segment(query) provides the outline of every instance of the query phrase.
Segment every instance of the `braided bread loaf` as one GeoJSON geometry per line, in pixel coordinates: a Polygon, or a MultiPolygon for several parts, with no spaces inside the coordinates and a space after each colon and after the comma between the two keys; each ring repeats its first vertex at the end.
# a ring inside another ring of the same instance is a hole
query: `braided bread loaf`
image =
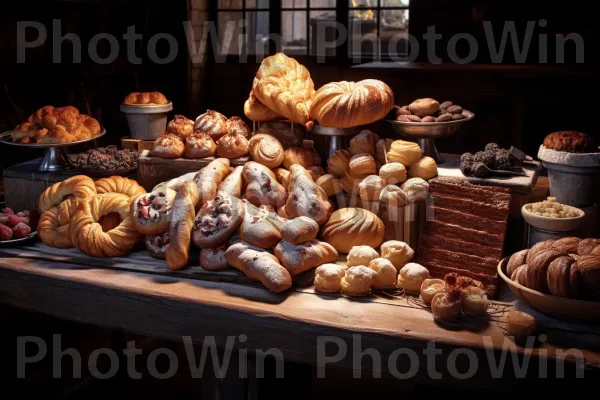
{"type": "Polygon", "coordinates": [[[37,230],[39,236],[43,243],[51,247],[60,248],[68,248],[73,246],[69,234],[69,227],[70,221],[77,208],[78,200],[75,198],[71,198],[64,201],[59,205],[54,207],[43,213],[40,217],[37,230]]]}
{"type": "Polygon", "coordinates": [[[124,194],[131,198],[131,197],[135,197],[146,193],[146,190],[135,181],[130,179],[119,176],[111,176],[113,177],[103,178],[95,182],[96,189],[98,194],[109,193],[119,193],[124,194]]]}
{"type": "Polygon", "coordinates": [[[89,177],[82,175],[76,175],[62,182],[57,183],[47,188],[40,196],[38,203],[38,208],[41,214],[51,208],[60,204],[67,196],[72,196],[78,199],[84,199],[96,194],[96,187],[94,181],[89,177]]]}

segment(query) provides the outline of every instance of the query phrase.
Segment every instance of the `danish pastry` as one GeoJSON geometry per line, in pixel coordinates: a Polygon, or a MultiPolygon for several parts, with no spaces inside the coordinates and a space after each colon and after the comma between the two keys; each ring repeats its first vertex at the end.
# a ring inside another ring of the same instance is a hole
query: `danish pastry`
{"type": "Polygon", "coordinates": [[[342,291],[345,295],[352,296],[364,296],[369,294],[372,285],[377,273],[373,270],[365,266],[354,266],[347,269],[341,283],[342,291]]]}
{"type": "Polygon", "coordinates": [[[240,226],[244,219],[245,209],[241,200],[225,194],[221,194],[205,202],[196,217],[192,231],[192,240],[195,245],[202,248],[213,248],[222,245],[235,230],[240,226]]]}
{"type": "Polygon", "coordinates": [[[326,293],[336,293],[342,290],[341,281],[345,274],[345,268],[337,264],[327,263],[316,268],[314,282],[315,290],[326,293]]]}
{"type": "Polygon", "coordinates": [[[360,265],[368,266],[371,261],[380,257],[376,250],[369,246],[354,246],[350,251],[347,256],[347,265],[348,267],[360,265]]]}
{"type": "Polygon", "coordinates": [[[77,204],[78,200],[75,198],[71,198],[64,201],[59,205],[51,208],[41,214],[38,224],[38,234],[43,243],[51,247],[58,248],[68,248],[73,246],[69,235],[69,227],[70,221],[74,214],[77,208],[77,204]]]}

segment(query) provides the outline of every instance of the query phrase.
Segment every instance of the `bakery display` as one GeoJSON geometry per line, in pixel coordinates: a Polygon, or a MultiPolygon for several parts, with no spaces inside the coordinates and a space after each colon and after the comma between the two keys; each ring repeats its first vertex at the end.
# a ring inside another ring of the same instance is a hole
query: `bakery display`
{"type": "Polygon", "coordinates": [[[167,104],[168,102],[165,96],[161,93],[157,91],[151,92],[133,92],[127,95],[124,100],[124,104],[131,105],[156,105],[167,104]]]}
{"type": "Polygon", "coordinates": [[[288,198],[288,194],[286,190],[282,185],[278,183],[273,172],[268,168],[261,164],[252,161],[246,163],[243,168],[243,175],[244,179],[247,183],[246,192],[246,197],[249,202],[257,206],[265,205],[269,205],[276,208],[285,204],[288,198]]]}
{"type": "Polygon", "coordinates": [[[75,166],[87,174],[114,173],[112,174],[125,173],[137,169],[138,164],[139,152],[131,149],[120,149],[112,144],[108,146],[95,148],[79,154],[74,161],[75,166]]]}
{"type": "Polygon", "coordinates": [[[543,146],[547,149],[563,152],[574,153],[594,153],[598,152],[598,144],[595,139],[584,133],[573,131],[560,131],[549,134],[543,141],[543,146]]]}
{"type": "Polygon", "coordinates": [[[371,212],[367,210],[358,208],[343,208],[332,213],[329,219],[322,228],[321,233],[322,239],[330,244],[340,253],[348,254],[354,246],[364,245],[376,248],[383,242],[385,228],[381,219],[371,212]]]}
{"type": "Polygon", "coordinates": [[[310,117],[323,126],[337,128],[349,128],[369,124],[385,117],[394,105],[394,95],[390,87],[381,81],[373,79],[368,79],[357,82],[350,82],[346,81],[329,83],[321,87],[314,95],[310,109],[310,117]]]}
{"type": "Polygon", "coordinates": [[[500,148],[496,143],[490,143],[485,146],[485,149],[474,154],[469,153],[465,153],[461,155],[460,169],[463,175],[484,178],[491,175],[499,174],[503,175],[507,172],[522,173],[522,166],[523,162],[514,156],[510,150],[500,148]]]}
{"type": "Polygon", "coordinates": [[[168,267],[172,270],[177,270],[187,265],[189,258],[189,253],[191,242],[191,234],[194,223],[195,215],[195,207],[199,199],[199,193],[198,188],[194,182],[188,180],[179,190],[174,198],[172,210],[172,215],[169,227],[169,244],[165,252],[165,256],[168,267]]]}
{"type": "Polygon", "coordinates": [[[353,266],[347,269],[344,276],[342,278],[341,283],[342,293],[349,296],[357,296],[355,297],[365,296],[370,293],[371,287],[377,275],[377,272],[365,266],[353,266]]]}
{"type": "Polygon", "coordinates": [[[312,219],[320,225],[326,222],[333,210],[332,206],[325,191],[315,183],[306,169],[300,165],[292,165],[290,169],[290,177],[288,189],[289,195],[285,204],[285,209],[288,216],[295,217],[305,216],[312,219]]]}
{"type": "Polygon", "coordinates": [[[414,101],[408,105],[395,108],[395,120],[403,122],[421,122],[426,123],[455,121],[464,119],[469,117],[469,114],[465,112],[461,106],[454,104],[450,101],[445,101],[441,103],[434,99],[430,98],[422,98],[414,101]]]}
{"type": "Polygon", "coordinates": [[[426,268],[419,264],[410,262],[406,264],[400,269],[398,274],[397,283],[398,287],[404,289],[408,293],[419,294],[422,286],[423,282],[430,277],[429,272],[426,268]]]}
{"type": "Polygon", "coordinates": [[[140,195],[131,201],[131,214],[134,228],[139,232],[146,235],[156,235],[168,230],[171,218],[172,208],[176,193],[173,189],[163,188],[165,189],[156,190],[150,193],[140,195]]]}
{"type": "Polygon", "coordinates": [[[235,197],[223,194],[222,193],[210,200],[205,201],[202,207],[196,216],[192,231],[192,236],[194,244],[201,248],[213,248],[222,245],[237,228],[242,224],[245,214],[245,208],[241,200],[235,197]]]}
{"type": "Polygon", "coordinates": [[[315,273],[314,285],[316,291],[326,293],[336,293],[342,291],[342,279],[345,275],[346,269],[338,264],[326,263],[316,268],[315,273]]]}
{"type": "Polygon", "coordinates": [[[250,139],[248,147],[249,152],[253,160],[272,169],[277,167],[282,164],[284,157],[284,149],[281,143],[277,139],[270,135],[261,133],[255,135],[250,139]]]}

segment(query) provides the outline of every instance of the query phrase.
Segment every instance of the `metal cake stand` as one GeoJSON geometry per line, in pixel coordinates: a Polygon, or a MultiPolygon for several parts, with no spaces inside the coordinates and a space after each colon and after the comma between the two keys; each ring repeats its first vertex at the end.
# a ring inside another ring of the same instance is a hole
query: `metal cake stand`
{"type": "Polygon", "coordinates": [[[476,116],[471,112],[465,109],[462,114],[466,117],[460,120],[443,122],[404,122],[392,120],[387,120],[393,127],[395,131],[401,135],[419,143],[424,155],[431,157],[435,160],[438,165],[444,162],[437,149],[435,143],[435,139],[447,137],[453,135],[460,127],[464,123],[471,120],[476,116]]]}
{"type": "Polygon", "coordinates": [[[348,136],[355,136],[360,132],[361,128],[335,128],[325,127],[315,123],[311,132],[313,134],[328,137],[328,150],[327,159],[336,151],[345,148],[343,141],[343,137],[348,136]]]}
{"type": "Polygon", "coordinates": [[[102,128],[100,134],[89,139],[78,141],[53,144],[55,143],[41,144],[25,144],[12,142],[11,135],[12,131],[8,131],[0,134],[0,143],[7,145],[35,149],[45,149],[45,153],[40,162],[37,168],[39,171],[46,172],[51,172],[69,170],[74,168],[69,158],[65,153],[63,148],[89,142],[98,139],[106,134],[106,129],[102,128]]]}

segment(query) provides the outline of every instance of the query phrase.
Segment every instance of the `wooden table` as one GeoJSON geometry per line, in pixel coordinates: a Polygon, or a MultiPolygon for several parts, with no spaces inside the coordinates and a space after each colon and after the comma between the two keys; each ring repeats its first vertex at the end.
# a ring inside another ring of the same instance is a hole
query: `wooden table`
{"type": "Polygon", "coordinates": [[[435,324],[428,310],[412,307],[397,299],[350,299],[337,295],[327,296],[315,294],[311,289],[295,289],[285,294],[275,295],[261,287],[223,282],[206,281],[159,273],[143,273],[127,270],[97,268],[87,263],[55,260],[51,261],[16,255],[14,250],[0,248],[0,302],[79,322],[121,329],[150,336],[181,341],[183,336],[189,336],[194,343],[202,343],[207,336],[214,336],[217,344],[224,347],[228,336],[246,335],[243,343],[236,339],[235,347],[252,351],[277,348],[285,360],[316,365],[318,370],[320,355],[334,356],[337,346],[326,347],[326,353],[320,352],[318,343],[328,339],[347,347],[347,355],[327,365],[363,371],[365,375],[371,376],[374,369],[371,356],[364,356],[361,364],[353,363],[353,352],[371,348],[376,349],[381,358],[381,370],[384,375],[390,373],[388,360],[399,355],[398,349],[406,349],[416,355],[409,365],[407,355],[400,355],[397,362],[399,372],[406,373],[415,361],[419,367],[416,379],[430,379],[427,370],[432,365],[423,351],[434,343],[437,350],[435,368],[445,382],[464,384],[452,371],[455,361],[458,371],[465,373],[474,361],[458,354],[468,352],[480,365],[469,381],[470,385],[507,389],[524,381],[512,379],[512,363],[509,355],[505,376],[501,379],[492,379],[488,359],[493,353],[497,360],[503,348],[520,357],[531,355],[528,375],[537,376],[539,360],[550,360],[549,377],[554,375],[554,363],[571,365],[572,361],[563,353],[566,348],[575,347],[583,359],[583,368],[596,374],[600,369],[600,327],[579,327],[543,318],[538,321],[548,341],[535,348],[522,348],[505,336],[500,323],[495,321],[463,324],[450,330],[435,324]]]}

